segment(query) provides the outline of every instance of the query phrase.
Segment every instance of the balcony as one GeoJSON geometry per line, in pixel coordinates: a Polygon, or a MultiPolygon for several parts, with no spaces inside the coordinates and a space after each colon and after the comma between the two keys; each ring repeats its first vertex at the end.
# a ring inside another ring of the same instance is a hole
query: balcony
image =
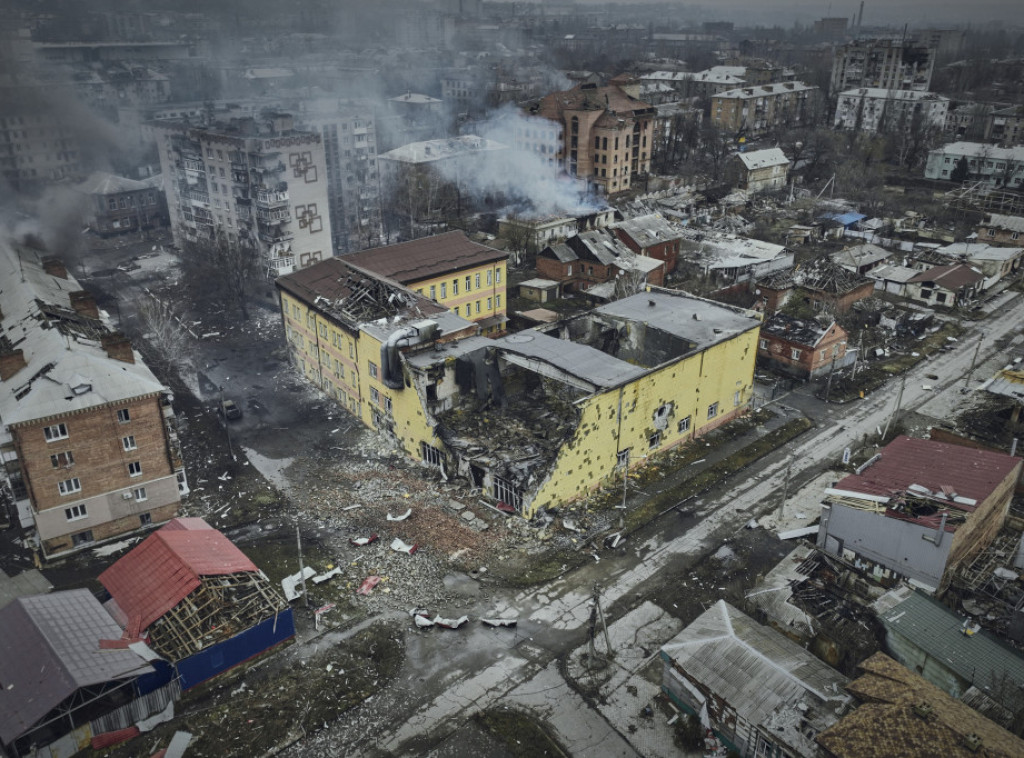
{"type": "Polygon", "coordinates": [[[276,209],[289,204],[289,195],[287,191],[282,191],[258,190],[255,196],[257,207],[263,209],[276,209]]]}
{"type": "Polygon", "coordinates": [[[269,227],[265,229],[261,228],[258,234],[259,239],[263,242],[270,244],[275,244],[290,241],[294,239],[294,234],[290,231],[277,227],[269,227]]]}
{"type": "Polygon", "coordinates": [[[279,224],[291,221],[291,214],[289,208],[282,208],[270,210],[258,206],[256,215],[258,220],[261,224],[279,224]]]}

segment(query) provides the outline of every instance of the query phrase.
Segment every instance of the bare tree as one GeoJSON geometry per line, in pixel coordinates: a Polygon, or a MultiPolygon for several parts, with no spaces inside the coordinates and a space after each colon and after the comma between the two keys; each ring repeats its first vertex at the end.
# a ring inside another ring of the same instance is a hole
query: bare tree
{"type": "Polygon", "coordinates": [[[617,300],[625,298],[643,291],[647,283],[647,273],[637,266],[635,259],[619,259],[623,267],[614,280],[613,300],[617,300]]]}
{"type": "Polygon", "coordinates": [[[522,222],[521,216],[517,212],[513,211],[506,216],[508,223],[505,228],[504,236],[508,244],[508,248],[511,253],[511,263],[517,266],[523,261],[524,255],[528,251],[533,234],[530,228],[522,222]]]}
{"type": "Polygon", "coordinates": [[[239,238],[219,234],[213,238],[187,242],[182,246],[181,259],[184,290],[193,304],[208,303],[224,303],[238,308],[243,321],[249,318],[248,299],[258,277],[260,269],[259,253],[253,244],[239,238]]]}
{"type": "Polygon", "coordinates": [[[137,309],[145,328],[146,336],[156,353],[155,359],[163,368],[177,371],[179,375],[184,378],[193,374],[195,370],[195,354],[194,343],[181,318],[172,311],[170,306],[154,296],[139,303],[137,309]]]}

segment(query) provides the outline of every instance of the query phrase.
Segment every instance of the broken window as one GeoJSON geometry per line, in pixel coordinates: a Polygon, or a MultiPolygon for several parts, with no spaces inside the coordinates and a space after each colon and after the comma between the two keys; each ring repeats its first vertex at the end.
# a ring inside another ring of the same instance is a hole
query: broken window
{"type": "Polygon", "coordinates": [[[617,452],[617,458],[616,467],[622,467],[627,466],[630,460],[631,448],[627,448],[617,452]]]}
{"type": "Polygon", "coordinates": [[[767,339],[760,339],[759,344],[760,348],[766,350],[768,349],[769,345],[769,343],[767,339]]]}
{"type": "Polygon", "coordinates": [[[508,481],[495,475],[493,479],[492,493],[495,500],[511,505],[520,511],[522,504],[522,500],[521,491],[508,481]]]}
{"type": "Polygon", "coordinates": [[[691,427],[691,416],[687,416],[679,421],[677,427],[679,433],[683,433],[688,431],[691,427]]]}
{"type": "Polygon", "coordinates": [[[56,425],[50,426],[44,428],[44,435],[47,442],[65,439],[69,436],[66,425],[62,423],[56,425]]]}
{"type": "Polygon", "coordinates": [[[74,458],[71,451],[67,451],[56,454],[50,456],[52,468],[69,467],[74,464],[74,458]]]}
{"type": "Polygon", "coordinates": [[[426,464],[440,468],[442,466],[443,456],[440,450],[424,442],[420,442],[420,448],[421,458],[426,464]]]}
{"type": "Polygon", "coordinates": [[[376,379],[379,377],[379,373],[378,366],[372,362],[368,362],[369,372],[370,377],[376,379]]]}
{"type": "Polygon", "coordinates": [[[791,348],[791,358],[794,360],[799,360],[801,357],[801,351],[795,348],[791,348]]]}
{"type": "Polygon", "coordinates": [[[660,406],[653,414],[653,420],[655,428],[662,430],[667,427],[668,420],[673,411],[673,404],[671,401],[660,406]]]}
{"type": "Polygon", "coordinates": [[[379,404],[380,400],[380,396],[379,392],[376,388],[370,387],[370,398],[373,403],[379,404]]]}
{"type": "Polygon", "coordinates": [[[78,546],[94,542],[92,530],[88,530],[83,532],[71,535],[72,543],[73,546],[78,546]]]}
{"type": "Polygon", "coordinates": [[[707,417],[708,419],[712,419],[718,415],[719,403],[715,402],[708,406],[707,417]]]}
{"type": "Polygon", "coordinates": [[[656,449],[661,443],[662,435],[660,431],[651,434],[648,438],[649,449],[656,449]]]}

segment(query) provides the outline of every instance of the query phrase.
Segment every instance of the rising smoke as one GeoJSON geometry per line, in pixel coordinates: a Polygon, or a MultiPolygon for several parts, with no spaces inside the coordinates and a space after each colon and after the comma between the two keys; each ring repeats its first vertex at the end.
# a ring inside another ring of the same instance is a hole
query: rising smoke
{"type": "Polygon", "coordinates": [[[506,105],[490,114],[485,120],[474,124],[474,131],[480,136],[504,145],[510,149],[482,153],[474,163],[472,172],[453,173],[459,170],[453,165],[442,166],[442,172],[448,172],[446,178],[459,183],[462,190],[478,200],[488,197],[503,197],[507,203],[503,213],[537,217],[564,215],[580,215],[608,207],[587,182],[566,175],[554,162],[554,152],[540,153],[524,147],[526,135],[557,130],[555,139],[550,144],[551,148],[561,140],[561,127],[550,120],[524,115],[516,106],[506,105]]]}

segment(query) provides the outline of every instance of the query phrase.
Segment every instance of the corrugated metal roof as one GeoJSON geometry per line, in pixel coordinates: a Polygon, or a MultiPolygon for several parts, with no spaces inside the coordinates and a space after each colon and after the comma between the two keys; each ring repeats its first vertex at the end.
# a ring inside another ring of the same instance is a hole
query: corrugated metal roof
{"type": "Polygon", "coordinates": [[[345,255],[344,260],[405,285],[423,281],[437,276],[507,259],[509,254],[471,241],[462,231],[453,231],[380,248],[371,249],[345,255]]]}
{"type": "Polygon", "coordinates": [[[1024,685],[1024,658],[1002,645],[982,630],[969,637],[962,633],[963,619],[939,603],[917,591],[881,616],[882,623],[889,631],[897,633],[965,680],[985,689],[995,686],[1002,676],[1024,685]]]}
{"type": "Polygon", "coordinates": [[[959,496],[974,499],[979,503],[989,496],[1022,460],[1018,457],[929,440],[899,436],[883,449],[878,460],[858,474],[851,474],[838,482],[836,489],[872,495],[889,496],[914,484],[925,487],[934,493],[941,493],[943,486],[953,487],[959,496]]]}
{"type": "Polygon", "coordinates": [[[81,589],[17,599],[0,612],[0,742],[9,743],[37,722],[53,708],[80,688],[141,675],[152,671],[152,667],[135,653],[127,649],[100,650],[99,640],[120,638],[122,631],[88,590],[81,589]]]}
{"type": "Polygon", "coordinates": [[[779,165],[789,164],[789,160],[780,148],[769,148],[765,149],[736,154],[737,156],[748,170],[754,170],[779,165]]]}
{"type": "Polygon", "coordinates": [[[99,579],[128,620],[128,635],[136,635],[173,608],[200,585],[200,577],[259,571],[257,567],[224,534],[208,526],[199,526],[200,519],[190,519],[184,524],[172,522],[151,535],[100,575],[99,579]]]}
{"type": "Polygon", "coordinates": [[[661,649],[683,671],[729,703],[740,717],[753,724],[765,724],[775,712],[804,703],[817,707],[817,714],[827,720],[828,714],[850,702],[844,690],[848,679],[778,632],[761,625],[721,599],[661,649]]]}
{"type": "Polygon", "coordinates": [[[540,332],[528,330],[492,341],[493,346],[505,353],[509,353],[549,364],[593,387],[611,387],[638,377],[646,373],[644,369],[618,359],[590,346],[548,336],[540,332]]]}

